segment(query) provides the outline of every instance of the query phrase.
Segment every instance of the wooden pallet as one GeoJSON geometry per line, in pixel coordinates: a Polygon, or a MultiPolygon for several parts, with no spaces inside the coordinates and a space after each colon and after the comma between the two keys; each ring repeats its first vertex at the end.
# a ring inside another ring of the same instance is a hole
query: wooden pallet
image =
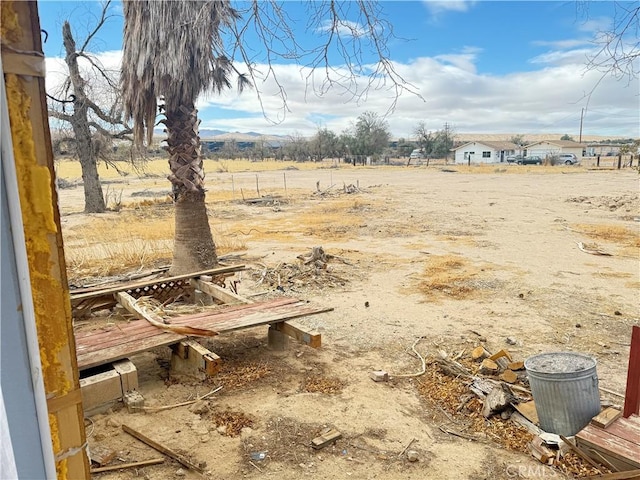
{"type": "MultiPolygon", "coordinates": [[[[160,330],[145,320],[135,320],[126,324],[114,326],[107,330],[76,333],[76,349],[79,369],[82,370],[118,360],[157,347],[175,344],[187,338],[185,335],[160,330]]],[[[172,325],[187,325],[193,327],[213,330],[221,334],[226,332],[263,325],[279,324],[288,320],[321,313],[333,310],[332,308],[317,307],[306,302],[291,298],[280,298],[272,300],[248,304],[218,307],[204,312],[172,318],[170,321],[172,325]]]]}
{"type": "Polygon", "coordinates": [[[588,454],[594,458],[603,457],[620,471],[640,469],[640,417],[632,415],[628,418],[618,418],[605,429],[592,424],[588,425],[576,435],[577,445],[587,451],[588,454]]]}
{"type": "Polygon", "coordinates": [[[217,283],[223,283],[224,277],[244,269],[245,265],[235,265],[237,266],[217,267],[217,268],[189,274],[114,285],[104,288],[91,288],[79,289],[72,291],[70,296],[73,318],[81,318],[89,314],[94,310],[111,308],[117,305],[117,301],[113,295],[118,292],[125,292],[137,299],[143,296],[151,296],[163,303],[173,301],[180,297],[189,296],[193,288],[191,281],[198,278],[202,275],[208,275],[218,279],[217,283]]]}

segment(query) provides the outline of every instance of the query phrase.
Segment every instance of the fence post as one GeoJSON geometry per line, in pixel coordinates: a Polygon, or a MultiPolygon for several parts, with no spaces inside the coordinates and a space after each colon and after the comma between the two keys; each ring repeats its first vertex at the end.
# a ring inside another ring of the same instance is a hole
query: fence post
{"type": "Polygon", "coordinates": [[[600,165],[600,155],[597,155],[597,161],[596,166],[599,167],[600,165]]]}
{"type": "Polygon", "coordinates": [[[617,169],[621,169],[622,159],[622,154],[619,154],[618,157],[617,169]]]}

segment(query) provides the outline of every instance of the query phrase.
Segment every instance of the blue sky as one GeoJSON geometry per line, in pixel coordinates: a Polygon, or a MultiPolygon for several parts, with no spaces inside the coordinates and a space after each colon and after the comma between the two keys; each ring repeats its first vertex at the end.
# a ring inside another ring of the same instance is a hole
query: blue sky
{"type": "MultiPolygon", "coordinates": [[[[410,137],[417,124],[422,121],[432,130],[438,130],[446,121],[459,133],[565,133],[577,136],[581,113],[585,108],[584,135],[595,135],[640,137],[640,103],[638,79],[617,79],[586,68],[587,58],[597,50],[595,40],[599,32],[608,30],[630,8],[637,7],[637,2],[551,1],[386,1],[379,4],[395,35],[387,44],[389,55],[396,70],[422,98],[405,91],[386,119],[394,136],[410,137]]],[[[273,67],[286,91],[288,111],[282,109],[282,101],[273,95],[275,86],[271,80],[257,86],[262,93],[262,109],[253,89],[240,96],[233,90],[220,95],[203,95],[198,104],[203,128],[283,134],[311,135],[320,126],[339,132],[349,127],[360,113],[371,110],[385,116],[394,99],[389,90],[370,91],[358,101],[350,101],[338,90],[332,90],[320,97],[304,81],[309,71],[279,58],[273,67]]],[[[69,18],[78,45],[95,23],[101,6],[94,2],[64,2],[40,1],[39,6],[41,27],[50,34],[44,47],[50,74],[47,87],[53,90],[63,76],[61,30],[62,21],[69,18]]],[[[109,68],[118,69],[123,25],[120,3],[111,6],[112,16],[92,41],[89,48],[109,68]]],[[[317,45],[321,40],[320,33],[309,28],[306,4],[289,1],[284,3],[297,42],[305,46],[317,45]]],[[[264,57],[254,34],[249,34],[244,43],[254,49],[256,65],[260,68],[264,57]]],[[[355,28],[359,19],[354,2],[344,2],[345,18],[355,28]]],[[[329,58],[338,70],[345,61],[334,52],[329,58]]],[[[365,48],[363,55],[364,63],[374,59],[365,48]]],[[[320,79],[317,71],[312,77],[318,86],[320,79]]]]}

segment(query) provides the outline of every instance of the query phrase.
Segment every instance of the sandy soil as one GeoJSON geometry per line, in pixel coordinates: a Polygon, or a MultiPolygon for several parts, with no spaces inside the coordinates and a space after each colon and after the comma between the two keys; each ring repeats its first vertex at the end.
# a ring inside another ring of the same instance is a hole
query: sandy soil
{"type": "MultiPolygon", "coordinates": [[[[421,362],[409,354],[416,337],[425,337],[417,346],[422,355],[435,356],[441,349],[452,355],[483,343],[491,352],[507,347],[519,360],[544,351],[573,350],[595,356],[601,387],[624,392],[631,326],[639,323],[638,290],[640,285],[637,240],[640,215],[637,172],[566,169],[549,174],[532,168],[513,173],[511,167],[489,173],[454,172],[442,167],[361,168],[285,172],[288,189],[309,192],[274,205],[215,204],[210,209],[214,223],[243,217],[246,228],[267,232],[280,225],[279,235],[245,235],[247,250],[242,260],[251,269],[239,275],[239,294],[291,295],[335,310],[301,320],[322,333],[323,348],[315,350],[292,341],[285,353],[267,350],[266,327],[246,330],[202,342],[226,361],[221,377],[199,383],[173,382],[167,379],[168,348],[132,357],[139,371],[140,389],[149,405],[170,405],[204,394],[221,383],[228,385],[199,408],[181,407],[162,412],[129,414],[121,406],[87,420],[90,443],[99,442],[117,451],[120,461],[135,461],[160,456],[121,430],[123,422],[207,465],[205,478],[465,479],[562,478],[558,472],[537,463],[525,454],[507,451],[489,438],[474,442],[444,433],[438,427],[451,422],[438,406],[422,398],[416,387],[421,377],[374,383],[368,374],[381,368],[395,375],[419,371],[421,362]],[[313,246],[322,246],[327,253],[337,256],[317,281],[282,282],[283,292],[257,281],[265,268],[297,263],[297,255],[308,253],[313,246]],[[426,290],[421,282],[431,261],[447,256],[462,258],[474,276],[466,283],[471,289],[466,299],[445,290],[426,290]],[[597,239],[597,247],[613,255],[600,257],[582,252],[575,242],[595,243],[578,227],[585,224],[628,228],[635,232],[635,246],[597,239]],[[322,208],[346,200],[352,221],[337,229],[328,224],[306,229],[299,219],[306,214],[322,215],[322,208]],[[234,438],[216,427],[216,418],[228,411],[253,423],[234,438]],[[309,442],[326,426],[339,430],[344,436],[334,445],[315,452],[309,442]],[[419,460],[414,463],[399,455],[411,440],[419,460]],[[359,186],[359,193],[341,193],[342,184],[359,186]],[[265,460],[252,460],[251,453],[266,452],[265,460]],[[309,392],[312,382],[324,384],[319,392],[309,392]],[[325,195],[315,194],[317,181],[321,191],[335,184],[325,195]],[[517,343],[508,346],[507,336],[517,343]]],[[[162,465],[95,475],[106,480],[142,478],[202,478],[172,461],[162,465]]],[[[61,210],[66,213],[82,208],[79,188],[60,191],[61,210]]],[[[282,182],[283,172],[259,173],[263,194],[282,182]]],[[[209,188],[231,189],[229,174],[208,175],[209,188]]],[[[64,214],[63,229],[91,222],[89,215],[64,214]]],[[[242,180],[253,181],[256,173],[234,174],[234,189],[242,180]]],[[[125,200],[137,187],[135,181],[122,187],[125,200]]],[[[169,189],[160,182],[158,190],[169,189]]]]}

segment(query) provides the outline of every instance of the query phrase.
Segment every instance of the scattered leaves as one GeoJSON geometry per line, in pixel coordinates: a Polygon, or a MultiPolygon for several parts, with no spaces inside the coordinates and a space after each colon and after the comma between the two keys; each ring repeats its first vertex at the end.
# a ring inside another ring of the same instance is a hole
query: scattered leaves
{"type": "Polygon", "coordinates": [[[223,435],[231,437],[235,437],[240,434],[243,428],[248,427],[253,427],[255,421],[242,412],[236,412],[228,410],[228,411],[214,413],[212,418],[217,428],[218,427],[224,426],[225,428],[223,435]]]}

